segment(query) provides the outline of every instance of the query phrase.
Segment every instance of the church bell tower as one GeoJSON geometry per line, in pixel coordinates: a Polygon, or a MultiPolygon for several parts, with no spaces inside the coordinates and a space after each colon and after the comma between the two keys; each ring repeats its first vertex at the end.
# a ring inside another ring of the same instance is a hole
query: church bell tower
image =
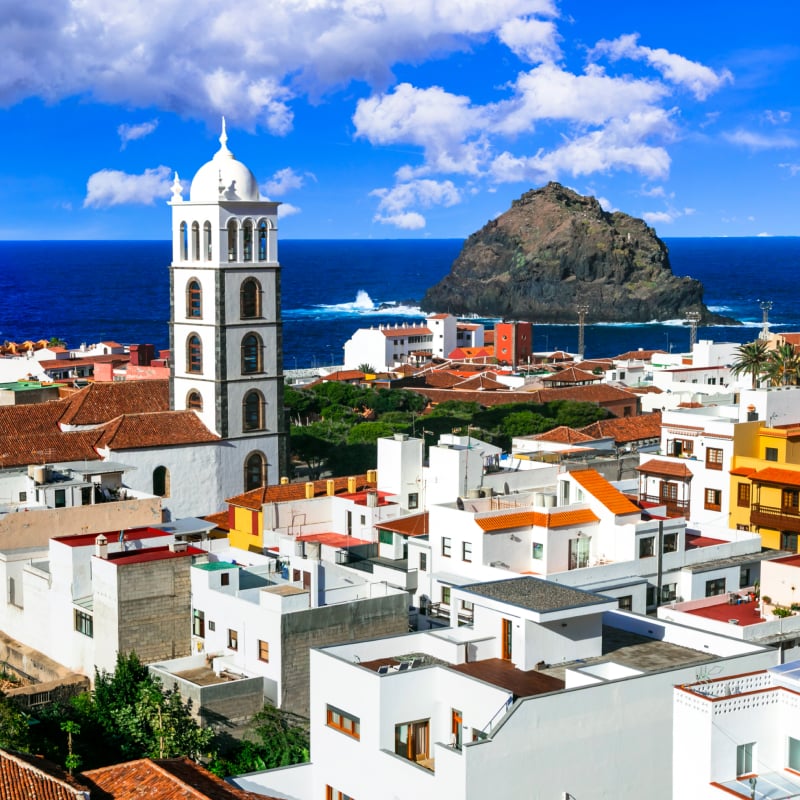
{"type": "Polygon", "coordinates": [[[194,409],[209,429],[225,440],[220,450],[220,470],[230,483],[230,470],[240,470],[243,490],[277,482],[285,472],[287,447],[283,408],[282,333],[278,252],[277,203],[261,199],[255,175],[228,150],[224,117],[219,150],[193,177],[188,200],[184,200],[182,186],[176,173],[172,191],[172,237],[170,346],[172,351],[171,406],[174,410],[194,409]]]}

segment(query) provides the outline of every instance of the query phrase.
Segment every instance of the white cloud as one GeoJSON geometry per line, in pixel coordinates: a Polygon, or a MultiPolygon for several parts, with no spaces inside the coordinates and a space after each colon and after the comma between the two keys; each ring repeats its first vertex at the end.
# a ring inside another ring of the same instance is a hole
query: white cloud
{"type": "Polygon", "coordinates": [[[780,163],[778,166],[783,169],[788,170],[789,174],[793,177],[800,173],[800,163],[780,163]]]}
{"type": "Polygon", "coordinates": [[[527,18],[523,19],[518,18],[506,22],[500,27],[498,38],[518,56],[529,63],[537,63],[555,61],[559,60],[562,54],[559,44],[560,37],[553,21],[527,18]]]}
{"type": "Polygon", "coordinates": [[[654,212],[646,212],[642,214],[642,218],[649,224],[653,226],[659,223],[671,224],[674,220],[674,216],[668,212],[662,211],[658,211],[654,212]]]}
{"type": "Polygon", "coordinates": [[[374,219],[384,224],[391,224],[404,229],[417,229],[425,226],[425,219],[421,214],[407,210],[414,205],[427,208],[437,205],[448,207],[457,204],[461,201],[461,194],[450,180],[440,182],[424,179],[397,184],[391,189],[384,188],[373,190],[370,194],[381,199],[374,219]]]}
{"type": "Polygon", "coordinates": [[[299,189],[303,186],[306,177],[315,177],[310,172],[305,175],[298,174],[292,168],[288,167],[283,169],[276,171],[270,179],[263,184],[261,190],[264,195],[271,198],[282,196],[291,191],[299,189]]]}
{"type": "Polygon", "coordinates": [[[425,218],[417,212],[405,212],[402,213],[386,215],[378,213],[374,216],[374,221],[384,224],[391,225],[404,230],[418,230],[424,228],[426,224],[425,218]]]}
{"type": "Polygon", "coordinates": [[[767,135],[742,129],[724,133],[723,137],[732,144],[739,145],[752,150],[756,150],[783,149],[797,147],[798,141],[794,138],[785,134],[767,135]]]}
{"type": "Polygon", "coordinates": [[[152,205],[157,198],[169,197],[171,193],[172,171],[169,167],[161,166],[154,169],[147,169],[142,175],[135,175],[116,170],[103,169],[91,175],[87,182],[87,191],[83,207],[105,208],[118,205],[133,204],[152,205]]]}
{"type": "Polygon", "coordinates": [[[601,196],[597,196],[596,198],[602,209],[607,212],[611,213],[618,210],[611,202],[608,198],[601,196]]]}
{"type": "Polygon", "coordinates": [[[612,40],[604,40],[598,43],[590,54],[594,58],[605,54],[612,62],[625,58],[646,63],[657,71],[669,82],[688,88],[698,100],[704,100],[712,93],[727,83],[733,82],[733,75],[726,69],[718,73],[706,66],[660,48],[653,49],[638,44],[638,34],[627,34],[612,40]]]}
{"type": "Polygon", "coordinates": [[[301,213],[302,209],[301,208],[290,203],[282,202],[278,207],[278,217],[281,218],[289,217],[290,216],[301,213]]]}
{"type": "Polygon", "coordinates": [[[158,120],[149,121],[137,124],[122,124],[118,126],[117,131],[121,141],[121,146],[123,150],[127,146],[128,142],[143,138],[155,131],[158,125],[158,120]]]}
{"type": "Polygon", "coordinates": [[[766,110],[763,114],[764,119],[769,123],[775,125],[785,124],[791,121],[791,112],[783,110],[774,111],[772,110],[766,110]]]}

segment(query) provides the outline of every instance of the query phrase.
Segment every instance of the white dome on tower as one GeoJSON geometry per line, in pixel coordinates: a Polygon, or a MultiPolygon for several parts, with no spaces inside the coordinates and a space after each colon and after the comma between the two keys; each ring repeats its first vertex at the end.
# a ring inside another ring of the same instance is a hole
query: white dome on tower
{"type": "Polygon", "coordinates": [[[190,202],[242,201],[258,201],[260,197],[257,180],[247,166],[235,159],[228,148],[225,121],[223,116],[222,123],[222,130],[219,140],[221,146],[213,158],[199,169],[192,180],[190,192],[190,202]]]}

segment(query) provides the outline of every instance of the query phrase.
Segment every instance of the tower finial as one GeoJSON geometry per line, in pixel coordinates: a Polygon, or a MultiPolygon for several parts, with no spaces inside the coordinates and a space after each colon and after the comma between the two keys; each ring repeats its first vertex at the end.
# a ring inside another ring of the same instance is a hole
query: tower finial
{"type": "Polygon", "coordinates": [[[228,155],[232,155],[229,150],[227,146],[227,142],[228,138],[226,130],[226,120],[224,116],[222,116],[221,134],[219,140],[221,146],[219,152],[221,154],[228,155]]]}

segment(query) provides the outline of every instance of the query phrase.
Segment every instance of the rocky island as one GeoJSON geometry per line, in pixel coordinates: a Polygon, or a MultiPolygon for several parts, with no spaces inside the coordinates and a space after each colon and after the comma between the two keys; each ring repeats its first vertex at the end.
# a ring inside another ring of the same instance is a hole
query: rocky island
{"type": "Polygon", "coordinates": [[[606,213],[595,198],[582,196],[553,181],[542,188],[530,191],[514,201],[511,208],[468,238],[447,277],[427,291],[420,305],[424,310],[532,321],[542,323],[575,323],[578,303],[588,305],[587,322],[645,322],[684,318],[689,311],[700,313],[700,324],[737,324],[736,320],[710,312],[703,302],[703,286],[698,280],[673,275],[666,245],[644,221],[620,212],[606,213]]]}

